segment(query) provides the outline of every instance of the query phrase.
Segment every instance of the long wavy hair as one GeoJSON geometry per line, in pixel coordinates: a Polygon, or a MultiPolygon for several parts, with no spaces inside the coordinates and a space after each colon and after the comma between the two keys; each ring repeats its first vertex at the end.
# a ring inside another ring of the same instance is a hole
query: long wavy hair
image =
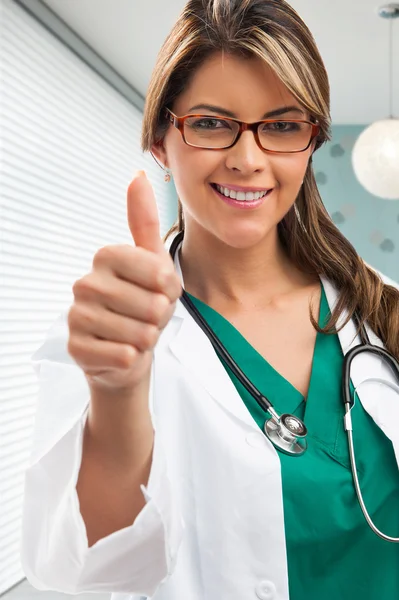
{"type": "MultiPolygon", "coordinates": [[[[258,57],[271,67],[287,88],[320,126],[320,133],[316,142],[316,150],[330,139],[330,93],[327,73],[311,32],[293,8],[283,0],[189,0],[160,50],[147,93],[142,132],[142,149],[149,152],[153,145],[162,141],[170,124],[165,117],[163,108],[169,107],[189,83],[198,68],[214,53],[222,52],[243,58],[258,57]]],[[[365,264],[348,240],[342,235],[331,219],[322,202],[315,179],[312,161],[310,158],[303,185],[293,206],[278,225],[279,238],[292,262],[304,272],[328,278],[339,290],[339,299],[325,327],[320,329],[312,314],[311,318],[315,328],[324,333],[337,332],[337,322],[343,310],[347,310],[348,316],[342,326],[357,312],[362,325],[365,321],[380,338],[391,353],[399,359],[399,291],[394,287],[384,284],[379,275],[365,264]]],[[[165,237],[184,229],[183,210],[179,199],[177,221],[165,237]]]]}

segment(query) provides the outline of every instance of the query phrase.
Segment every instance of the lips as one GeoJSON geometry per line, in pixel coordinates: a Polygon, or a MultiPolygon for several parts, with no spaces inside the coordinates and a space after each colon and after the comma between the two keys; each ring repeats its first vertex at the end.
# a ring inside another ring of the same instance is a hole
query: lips
{"type": "Polygon", "coordinates": [[[237,209],[244,210],[252,210],[257,209],[262,206],[266,199],[273,191],[273,189],[269,190],[263,197],[258,198],[255,196],[260,196],[260,193],[255,194],[251,193],[245,194],[242,192],[240,193],[232,192],[233,196],[235,195],[237,197],[230,197],[230,193],[227,197],[225,194],[218,191],[217,186],[210,185],[216,195],[225,203],[237,209]],[[254,199],[250,199],[253,195],[254,199]]]}
{"type": "Polygon", "coordinates": [[[263,188],[246,188],[235,186],[228,186],[216,184],[211,184],[212,187],[220,194],[227,198],[230,198],[238,201],[245,202],[243,201],[250,202],[254,200],[258,200],[267,195],[270,190],[263,188]]]}

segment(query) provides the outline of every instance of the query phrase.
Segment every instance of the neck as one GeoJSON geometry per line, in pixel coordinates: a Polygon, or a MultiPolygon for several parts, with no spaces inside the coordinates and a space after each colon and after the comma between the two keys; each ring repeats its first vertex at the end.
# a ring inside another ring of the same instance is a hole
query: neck
{"type": "Polygon", "coordinates": [[[186,291],[206,303],[214,307],[229,304],[230,306],[243,307],[250,309],[262,309],[278,299],[304,287],[315,283],[315,278],[302,273],[291,261],[281,245],[276,229],[258,244],[247,248],[234,248],[225,244],[204,230],[199,236],[197,232],[186,231],[180,255],[180,260],[186,291]]]}

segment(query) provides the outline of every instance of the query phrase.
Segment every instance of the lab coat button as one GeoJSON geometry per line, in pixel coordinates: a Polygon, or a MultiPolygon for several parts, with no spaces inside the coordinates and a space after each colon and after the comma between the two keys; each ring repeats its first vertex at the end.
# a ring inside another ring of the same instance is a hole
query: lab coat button
{"type": "Polygon", "coordinates": [[[260,582],[256,588],[256,594],[260,600],[273,600],[276,596],[276,588],[274,584],[270,581],[265,580],[260,582]]]}
{"type": "Polygon", "coordinates": [[[265,437],[261,432],[257,433],[258,432],[254,432],[247,435],[246,440],[247,444],[255,448],[261,448],[265,446],[265,437]]]}

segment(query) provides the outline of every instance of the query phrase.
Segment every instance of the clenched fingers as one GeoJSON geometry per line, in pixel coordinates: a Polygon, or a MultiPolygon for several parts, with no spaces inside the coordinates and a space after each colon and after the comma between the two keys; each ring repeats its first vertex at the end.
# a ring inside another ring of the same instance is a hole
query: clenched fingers
{"type": "Polygon", "coordinates": [[[170,304],[167,310],[160,320],[159,325],[120,315],[113,313],[95,305],[82,304],[78,304],[71,308],[69,315],[69,323],[71,330],[77,332],[84,337],[90,335],[96,338],[131,345],[142,352],[152,349],[155,345],[157,341],[161,331],[169,320],[173,312],[174,305],[170,304]]]}
{"type": "Polygon", "coordinates": [[[99,250],[96,254],[93,261],[94,269],[99,271],[110,270],[119,278],[137,285],[151,291],[157,291],[165,294],[169,297],[171,301],[175,301],[181,294],[181,284],[178,276],[175,271],[173,263],[166,251],[163,255],[156,254],[144,248],[136,248],[126,245],[122,246],[107,246],[99,250]]]}
{"type": "Polygon", "coordinates": [[[141,321],[151,323],[161,328],[167,323],[167,318],[171,316],[173,311],[171,307],[174,303],[176,294],[172,294],[173,302],[164,293],[152,292],[137,285],[99,272],[88,275],[75,283],[73,287],[76,303],[99,305],[117,314],[141,321]]]}

